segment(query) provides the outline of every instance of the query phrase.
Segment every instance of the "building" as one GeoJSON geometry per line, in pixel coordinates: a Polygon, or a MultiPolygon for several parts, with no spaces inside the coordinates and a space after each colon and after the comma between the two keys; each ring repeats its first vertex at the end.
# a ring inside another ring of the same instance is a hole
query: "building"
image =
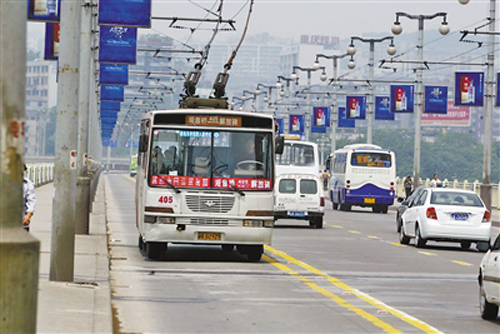
{"type": "Polygon", "coordinates": [[[48,61],[38,59],[31,61],[27,61],[26,70],[25,121],[25,154],[31,156],[41,156],[45,155],[45,133],[49,110],[57,105],[57,63],[52,61],[48,61]]]}

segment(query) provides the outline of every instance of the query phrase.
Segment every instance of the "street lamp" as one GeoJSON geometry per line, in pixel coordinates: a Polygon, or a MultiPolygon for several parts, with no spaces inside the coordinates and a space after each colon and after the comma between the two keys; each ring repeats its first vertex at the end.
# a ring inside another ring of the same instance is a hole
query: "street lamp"
{"type": "MultiPolygon", "coordinates": [[[[415,188],[418,187],[420,180],[420,158],[421,154],[420,150],[421,138],[421,116],[423,112],[424,105],[423,100],[424,96],[423,89],[423,68],[419,67],[417,70],[416,90],[415,127],[414,161],[414,184],[415,188]]],[[[439,30],[441,34],[446,35],[450,30],[446,20],[447,13],[443,12],[439,12],[431,15],[412,15],[402,12],[396,12],[396,20],[391,30],[396,35],[400,34],[403,30],[399,21],[400,17],[404,17],[419,21],[418,28],[419,32],[418,43],[418,50],[419,60],[423,63],[423,48],[424,20],[430,20],[441,16],[443,20],[439,30]]]]}
{"type": "MultiPolygon", "coordinates": [[[[311,73],[320,69],[323,71],[320,78],[324,82],[327,78],[324,65],[316,68],[303,68],[299,66],[294,66],[290,77],[293,81],[298,80],[298,77],[295,70],[306,71],[307,73],[307,90],[310,91],[311,85],[311,73]]],[[[307,142],[310,136],[310,126],[306,126],[310,120],[308,116],[311,111],[311,102],[310,95],[308,92],[307,97],[307,110],[305,114],[306,115],[305,120],[306,124],[305,129],[305,136],[307,142]]]]}
{"type": "MultiPolygon", "coordinates": [[[[484,124],[485,128],[484,139],[483,166],[483,179],[480,188],[480,194],[487,208],[491,211],[492,205],[491,165],[492,145],[492,133],[493,109],[495,105],[495,76],[494,72],[495,48],[496,12],[496,0],[490,0],[489,10],[490,14],[489,30],[488,35],[487,69],[486,77],[485,108],[484,124]]],[[[465,5],[470,1],[468,0],[458,0],[460,4],[465,5]]]]}
{"type": "Polygon", "coordinates": [[[345,54],[337,55],[327,56],[323,54],[317,54],[313,67],[319,69],[319,58],[332,59],[333,63],[333,77],[331,81],[332,83],[332,90],[331,115],[333,116],[330,123],[331,131],[331,144],[330,153],[333,154],[336,149],[336,139],[337,117],[337,92],[338,70],[338,60],[350,55],[346,52],[345,54]]]}
{"type": "Polygon", "coordinates": [[[390,44],[387,49],[387,53],[391,56],[396,53],[396,49],[394,45],[394,36],[388,36],[381,38],[375,38],[367,39],[355,36],[351,37],[351,43],[348,48],[347,53],[349,55],[351,55],[351,59],[348,65],[350,69],[353,69],[355,65],[353,57],[356,52],[356,49],[354,45],[354,41],[357,40],[364,43],[369,43],[370,47],[370,53],[368,67],[369,65],[369,78],[370,82],[369,87],[368,101],[367,120],[368,121],[367,128],[367,143],[370,144],[372,143],[373,131],[373,123],[375,111],[375,105],[373,93],[374,88],[373,84],[374,76],[374,55],[375,43],[379,43],[386,40],[390,40],[390,44]]]}

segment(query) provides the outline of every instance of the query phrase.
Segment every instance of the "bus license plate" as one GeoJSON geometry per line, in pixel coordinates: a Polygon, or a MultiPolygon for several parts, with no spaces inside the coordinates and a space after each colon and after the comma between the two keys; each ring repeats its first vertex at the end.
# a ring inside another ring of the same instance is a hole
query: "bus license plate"
{"type": "Polygon", "coordinates": [[[202,240],[213,241],[221,240],[221,233],[207,232],[198,232],[198,240],[202,240]]]}
{"type": "Polygon", "coordinates": [[[375,198],[364,198],[364,203],[369,204],[375,204],[375,198]]]}

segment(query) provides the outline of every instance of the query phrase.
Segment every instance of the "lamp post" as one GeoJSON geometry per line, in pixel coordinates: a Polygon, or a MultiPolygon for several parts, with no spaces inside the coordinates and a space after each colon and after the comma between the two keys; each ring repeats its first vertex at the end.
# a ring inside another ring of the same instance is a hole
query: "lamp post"
{"type": "MultiPolygon", "coordinates": [[[[320,78],[323,82],[328,78],[325,71],[325,67],[313,68],[303,68],[299,66],[293,66],[293,70],[290,77],[293,80],[299,80],[295,70],[306,71],[307,73],[307,90],[310,91],[311,85],[311,73],[320,69],[323,71],[320,78]]],[[[309,113],[311,113],[311,104],[310,93],[307,96],[307,110],[305,114],[305,138],[307,142],[310,137],[310,126],[307,126],[309,120],[308,117],[309,113]]]]}
{"type": "MultiPolygon", "coordinates": [[[[480,194],[487,208],[491,211],[492,205],[491,165],[492,145],[492,132],[493,110],[495,103],[494,84],[495,86],[494,67],[495,52],[494,48],[496,29],[496,0],[490,0],[489,5],[489,21],[488,43],[487,62],[486,86],[484,125],[485,126],[484,139],[483,166],[483,179],[480,188],[480,194]]],[[[468,0],[459,0],[459,3],[465,5],[470,1],[468,0]]]]}
{"type": "MultiPolygon", "coordinates": [[[[348,48],[347,54],[353,56],[356,52],[354,45],[354,39],[364,43],[369,43],[370,47],[370,53],[368,67],[369,65],[369,78],[370,82],[369,87],[368,101],[367,122],[368,120],[367,129],[367,143],[371,145],[373,138],[373,123],[375,111],[375,105],[373,92],[374,88],[373,86],[374,74],[374,55],[375,43],[379,43],[389,39],[391,43],[387,49],[387,53],[391,56],[396,53],[396,49],[394,45],[394,36],[388,36],[381,38],[375,38],[367,39],[355,36],[351,37],[351,38],[351,43],[348,48]]],[[[352,69],[356,66],[352,57],[348,67],[352,69]]]]}
{"type": "Polygon", "coordinates": [[[333,71],[332,86],[332,90],[331,115],[333,116],[330,122],[331,132],[331,144],[330,153],[333,154],[336,149],[336,139],[337,117],[337,93],[338,71],[338,60],[344,58],[350,54],[346,53],[345,54],[328,56],[323,54],[317,54],[316,59],[313,65],[313,68],[320,69],[319,58],[333,59],[333,71]]]}
{"type": "MultiPolygon", "coordinates": [[[[420,176],[420,158],[421,154],[420,150],[421,138],[421,116],[423,112],[424,105],[423,100],[423,68],[419,67],[417,70],[415,119],[415,133],[414,156],[414,184],[415,188],[419,186],[420,176]]],[[[402,12],[396,12],[396,20],[391,30],[393,34],[398,35],[403,31],[399,21],[400,17],[404,17],[415,20],[419,22],[418,28],[419,32],[418,43],[418,50],[419,60],[423,63],[423,44],[424,20],[430,20],[441,16],[443,20],[439,30],[442,35],[446,35],[450,30],[446,20],[447,13],[443,12],[439,12],[431,15],[412,15],[402,12]]]]}

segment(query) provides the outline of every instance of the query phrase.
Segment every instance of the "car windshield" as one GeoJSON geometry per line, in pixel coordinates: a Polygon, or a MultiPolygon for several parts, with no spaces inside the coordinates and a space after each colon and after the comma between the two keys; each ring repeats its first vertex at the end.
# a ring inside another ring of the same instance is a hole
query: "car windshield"
{"type": "Polygon", "coordinates": [[[272,190],[273,166],[272,143],[272,134],[261,132],[255,133],[231,131],[197,131],[159,128],[153,130],[151,144],[152,149],[149,164],[150,186],[167,186],[172,185],[178,188],[206,188],[252,190],[272,190]]]}
{"type": "Polygon", "coordinates": [[[483,207],[482,202],[477,194],[473,193],[468,193],[449,191],[443,192],[441,191],[437,192],[437,191],[432,193],[430,201],[431,204],[442,205],[472,206],[477,207],[483,207]]]}

